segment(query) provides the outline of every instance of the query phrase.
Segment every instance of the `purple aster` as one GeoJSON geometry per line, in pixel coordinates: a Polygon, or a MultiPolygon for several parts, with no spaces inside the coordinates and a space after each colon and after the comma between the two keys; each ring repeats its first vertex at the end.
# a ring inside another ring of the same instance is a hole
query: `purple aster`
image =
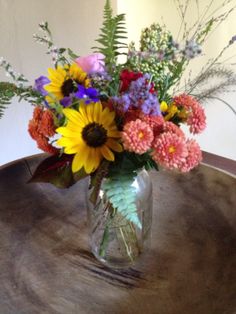
{"type": "Polygon", "coordinates": [[[35,82],[34,89],[41,93],[44,97],[45,96],[49,93],[44,89],[44,86],[50,83],[50,80],[45,76],[41,76],[35,80],[35,82]]]}
{"type": "Polygon", "coordinates": [[[160,106],[157,95],[156,93],[151,92],[152,86],[148,82],[150,79],[150,75],[146,74],[135,81],[131,82],[128,92],[124,93],[119,97],[113,97],[113,99],[116,103],[118,110],[125,112],[132,108],[141,110],[144,114],[149,115],[161,115],[160,106]]]}
{"type": "Polygon", "coordinates": [[[123,112],[127,112],[130,107],[131,103],[131,99],[130,99],[128,94],[126,94],[128,93],[124,94],[119,97],[115,96],[112,98],[116,104],[118,110],[122,111],[123,112]]]}
{"type": "Polygon", "coordinates": [[[147,82],[150,78],[150,76],[145,74],[144,76],[140,78],[135,81],[131,82],[128,94],[131,104],[134,108],[140,109],[144,114],[149,115],[161,115],[160,106],[157,95],[158,94],[150,92],[151,85],[147,82]]]}

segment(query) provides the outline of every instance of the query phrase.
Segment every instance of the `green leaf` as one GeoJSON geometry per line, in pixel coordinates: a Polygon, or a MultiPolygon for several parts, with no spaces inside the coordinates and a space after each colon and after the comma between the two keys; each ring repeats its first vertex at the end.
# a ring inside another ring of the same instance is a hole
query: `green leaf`
{"type": "Polygon", "coordinates": [[[54,155],[47,158],[42,162],[39,165],[36,169],[32,177],[28,182],[45,182],[50,183],[54,185],[59,188],[67,188],[71,186],[77,182],[77,181],[82,179],[88,176],[83,169],[78,172],[74,174],[71,169],[72,156],[64,154],[62,155],[54,155]]]}
{"type": "Polygon", "coordinates": [[[125,151],[121,154],[117,154],[116,157],[115,162],[114,162],[110,164],[109,174],[112,176],[117,176],[115,175],[130,173],[134,173],[139,169],[145,168],[147,170],[154,169],[158,170],[157,164],[153,161],[148,151],[146,154],[139,155],[125,151]]]}
{"type": "Polygon", "coordinates": [[[69,57],[73,60],[74,60],[79,57],[78,55],[73,52],[69,47],[67,50],[69,57]]]}
{"type": "Polygon", "coordinates": [[[135,174],[131,173],[132,174],[121,174],[107,178],[103,185],[104,189],[109,200],[112,205],[124,218],[133,223],[141,230],[142,226],[138,216],[136,204],[136,190],[133,185],[134,179],[135,174]]]}

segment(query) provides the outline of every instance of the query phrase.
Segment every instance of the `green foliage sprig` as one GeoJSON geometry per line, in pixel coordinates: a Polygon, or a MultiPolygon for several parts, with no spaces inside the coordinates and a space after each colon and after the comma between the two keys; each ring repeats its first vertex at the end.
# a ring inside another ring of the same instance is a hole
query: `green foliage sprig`
{"type": "Polygon", "coordinates": [[[33,86],[25,87],[21,86],[17,86],[16,84],[8,82],[0,82],[0,119],[3,115],[4,109],[8,108],[7,107],[11,102],[13,97],[18,97],[19,101],[24,100],[30,103],[42,103],[43,99],[43,96],[38,92],[31,87],[33,86]]]}
{"type": "Polygon", "coordinates": [[[135,201],[136,197],[136,191],[133,185],[134,178],[134,174],[121,174],[109,178],[104,182],[103,186],[107,196],[114,209],[119,213],[127,220],[131,222],[135,225],[140,228],[142,227],[138,216],[137,209],[135,201]]]}
{"type": "Polygon", "coordinates": [[[4,111],[11,102],[11,99],[16,95],[17,89],[16,85],[12,83],[4,82],[0,82],[0,119],[3,115],[4,111]]]}
{"type": "Polygon", "coordinates": [[[96,51],[102,53],[105,57],[105,61],[109,73],[112,74],[114,73],[116,62],[117,64],[117,56],[124,54],[121,49],[127,48],[127,44],[123,40],[127,38],[126,34],[125,21],[125,15],[121,14],[114,16],[112,10],[109,0],[107,0],[104,9],[104,18],[103,25],[100,29],[101,33],[98,39],[96,41],[101,45],[98,47],[93,47],[96,51]]]}
{"type": "Polygon", "coordinates": [[[43,22],[39,24],[39,29],[42,33],[42,35],[36,34],[33,35],[35,41],[44,45],[47,47],[47,54],[51,55],[53,63],[56,67],[59,64],[67,64],[70,62],[69,59],[73,60],[77,58],[78,56],[69,48],[58,48],[54,43],[53,37],[49,27],[48,22],[43,22]]]}

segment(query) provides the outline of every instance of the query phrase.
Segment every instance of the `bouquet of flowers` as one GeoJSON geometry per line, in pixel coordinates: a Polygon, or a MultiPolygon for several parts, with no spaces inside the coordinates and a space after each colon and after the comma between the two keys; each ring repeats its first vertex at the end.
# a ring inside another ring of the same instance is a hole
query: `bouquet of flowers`
{"type": "Polygon", "coordinates": [[[48,73],[36,79],[34,86],[28,85],[25,77],[14,72],[9,64],[3,58],[0,62],[16,83],[2,82],[0,86],[0,97],[2,105],[15,95],[27,100],[34,105],[33,117],[29,122],[28,132],[41,150],[50,154],[37,168],[31,180],[35,182],[50,182],[59,187],[68,187],[87,176],[91,177],[90,185],[91,191],[90,200],[93,204],[97,204],[102,183],[105,179],[104,189],[109,204],[103,214],[110,219],[105,224],[99,246],[99,255],[105,255],[111,221],[116,215],[129,222],[129,231],[122,228],[122,236],[130,257],[131,245],[124,237],[126,231],[126,237],[130,237],[131,231],[135,229],[142,229],[142,222],[137,210],[133,180],[139,170],[144,168],[148,170],[159,166],[172,170],[187,172],[197,166],[202,159],[202,154],[199,146],[195,139],[186,138],[180,126],[187,123],[192,134],[198,134],[206,128],[206,117],[203,108],[198,99],[187,92],[175,94],[173,88],[178,84],[183,73],[190,60],[200,55],[202,50],[201,45],[214,23],[212,19],[192,38],[181,44],[177,43],[166,29],[158,24],[154,24],[142,31],[140,42],[140,49],[136,49],[133,42],[127,47],[125,40],[124,14],[113,16],[109,1],[106,1],[104,9],[104,20],[100,36],[97,40],[98,46],[94,48],[95,52],[87,56],[78,56],[69,49],[57,48],[54,44],[47,22],[39,25],[43,35],[34,35],[36,40],[48,46],[48,51],[52,56],[54,67],[48,69],[48,73]],[[126,60],[122,63],[118,63],[119,55],[126,55],[126,60]]]}

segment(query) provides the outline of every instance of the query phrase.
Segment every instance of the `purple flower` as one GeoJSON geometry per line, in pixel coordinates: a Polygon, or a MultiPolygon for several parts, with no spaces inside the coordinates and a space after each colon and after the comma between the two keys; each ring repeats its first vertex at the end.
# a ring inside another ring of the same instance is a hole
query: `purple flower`
{"type": "Polygon", "coordinates": [[[44,97],[45,96],[49,93],[44,89],[44,85],[46,85],[50,83],[50,80],[45,76],[41,76],[35,80],[35,82],[34,89],[41,93],[44,97]]]}
{"type": "Polygon", "coordinates": [[[124,94],[119,97],[115,96],[112,98],[113,100],[116,104],[117,109],[123,112],[127,112],[131,105],[131,99],[129,97],[128,93],[126,93],[124,94]]]}
{"type": "Polygon", "coordinates": [[[196,56],[201,54],[202,53],[202,49],[200,45],[194,40],[192,40],[188,41],[187,39],[185,47],[182,51],[183,55],[188,59],[192,59],[196,57],[196,56]]]}
{"type": "Polygon", "coordinates": [[[67,107],[71,105],[72,103],[72,98],[69,96],[68,96],[64,97],[64,98],[60,100],[61,105],[66,108],[67,107]]]}
{"type": "Polygon", "coordinates": [[[85,99],[85,103],[90,103],[91,101],[96,102],[99,100],[99,95],[98,91],[94,88],[90,87],[89,88],[85,88],[85,87],[79,84],[78,85],[78,90],[74,95],[76,98],[81,99],[85,99]]]}
{"type": "Polygon", "coordinates": [[[128,92],[124,93],[119,97],[113,97],[113,99],[116,103],[118,109],[125,112],[130,109],[137,109],[141,110],[144,114],[149,115],[161,115],[160,106],[156,92],[151,92],[152,87],[148,81],[150,80],[150,75],[146,74],[135,81],[131,82],[128,92]]]}
{"type": "Polygon", "coordinates": [[[160,107],[157,95],[156,93],[151,93],[150,90],[151,86],[148,82],[150,78],[150,76],[146,74],[144,76],[140,78],[135,81],[131,82],[128,94],[131,101],[131,105],[135,108],[140,109],[144,114],[149,115],[161,115],[160,107]]]}

